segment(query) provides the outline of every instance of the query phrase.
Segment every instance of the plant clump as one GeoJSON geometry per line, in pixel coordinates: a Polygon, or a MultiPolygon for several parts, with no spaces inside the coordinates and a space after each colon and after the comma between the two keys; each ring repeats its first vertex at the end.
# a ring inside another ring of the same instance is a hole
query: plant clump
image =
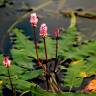
{"type": "Polygon", "coordinates": [[[4,90],[7,88],[7,92],[11,94],[8,96],[18,96],[17,93],[21,96],[50,96],[73,96],[75,95],[80,96],[78,95],[86,96],[85,93],[89,96],[95,96],[92,94],[88,94],[92,92],[96,92],[96,86],[94,86],[96,81],[95,75],[96,71],[95,67],[96,63],[96,40],[86,42],[78,38],[82,36],[76,31],[78,31],[76,27],[76,17],[74,13],[75,12],[71,12],[70,22],[70,26],[65,30],[60,31],[60,28],[57,28],[53,31],[51,36],[49,36],[47,31],[48,27],[46,23],[41,24],[39,35],[41,37],[39,41],[37,41],[37,37],[36,30],[38,25],[37,25],[39,21],[38,17],[36,13],[32,13],[30,17],[30,24],[32,25],[32,29],[34,34],[34,39],[33,41],[28,38],[21,29],[15,28],[12,31],[13,35],[11,36],[13,45],[11,51],[10,50],[12,60],[10,62],[10,56],[9,56],[4,57],[1,53],[0,56],[0,96],[2,94],[2,90],[4,90]],[[8,69],[7,71],[6,73],[6,69],[8,69]]]}

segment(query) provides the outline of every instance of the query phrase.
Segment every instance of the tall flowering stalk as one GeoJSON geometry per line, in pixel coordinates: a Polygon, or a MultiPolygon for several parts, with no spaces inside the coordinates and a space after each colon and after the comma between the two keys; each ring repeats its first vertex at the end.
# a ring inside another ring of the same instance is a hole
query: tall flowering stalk
{"type": "Polygon", "coordinates": [[[11,65],[11,59],[10,61],[8,56],[5,56],[3,60],[3,63],[4,65],[7,69],[9,79],[12,90],[12,92],[13,96],[15,96],[14,93],[15,95],[13,85],[10,74],[10,70],[9,69],[11,65]]]}
{"type": "Polygon", "coordinates": [[[53,36],[55,37],[56,43],[56,50],[55,59],[56,57],[54,70],[55,71],[57,65],[58,59],[58,39],[60,36],[60,32],[59,28],[55,28],[55,30],[53,32],[53,36]]]}
{"type": "Polygon", "coordinates": [[[47,31],[47,27],[45,23],[43,23],[40,28],[40,35],[43,39],[44,43],[44,47],[46,60],[46,69],[48,67],[47,62],[48,64],[48,59],[46,47],[46,39],[44,38],[46,38],[48,34],[47,31]]]}
{"type": "Polygon", "coordinates": [[[38,49],[37,42],[36,33],[36,29],[38,21],[38,17],[37,17],[36,13],[32,13],[30,17],[30,22],[33,28],[34,34],[34,42],[36,53],[38,64],[40,64],[40,62],[38,54],[38,49]]]}
{"type": "Polygon", "coordinates": [[[48,29],[46,24],[44,23],[43,23],[40,28],[40,35],[43,39],[44,43],[44,47],[46,60],[46,71],[45,69],[46,73],[45,71],[46,75],[46,79],[47,85],[47,91],[49,88],[49,79],[50,79],[48,75],[49,75],[48,70],[48,59],[46,46],[46,39],[45,39],[47,36],[48,35],[47,30],[48,29]]]}

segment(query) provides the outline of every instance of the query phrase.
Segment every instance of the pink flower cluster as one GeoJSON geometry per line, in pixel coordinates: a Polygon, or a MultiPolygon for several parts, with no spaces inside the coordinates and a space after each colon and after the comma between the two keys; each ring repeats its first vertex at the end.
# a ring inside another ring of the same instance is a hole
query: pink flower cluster
{"type": "Polygon", "coordinates": [[[35,14],[37,13],[32,13],[30,17],[30,23],[31,23],[33,27],[37,27],[38,19],[37,15],[35,14]]]}
{"type": "MultiPolygon", "coordinates": [[[[44,22],[42,25],[41,23],[40,32],[40,36],[43,38],[47,37],[48,33],[47,34],[47,29],[48,29],[46,24],[44,22]]],[[[32,27],[37,27],[38,19],[38,15],[37,17],[36,13],[32,13],[30,17],[30,22],[32,25],[32,27]]],[[[55,30],[53,32],[53,36],[56,37],[60,37],[60,32],[59,28],[55,28],[55,30]]]]}
{"type": "MultiPolygon", "coordinates": [[[[32,25],[32,27],[37,27],[38,19],[37,15],[35,14],[37,13],[32,13],[30,17],[30,22],[32,25]]],[[[43,38],[47,36],[48,35],[47,31],[47,27],[45,23],[43,23],[40,28],[40,36],[43,38]]]]}
{"type": "Polygon", "coordinates": [[[10,67],[11,65],[11,59],[10,61],[8,56],[5,56],[3,60],[3,63],[5,67],[10,67]]]}
{"type": "Polygon", "coordinates": [[[59,28],[55,28],[55,30],[53,32],[53,36],[56,37],[60,37],[60,32],[59,28]]]}
{"type": "Polygon", "coordinates": [[[48,29],[46,24],[44,23],[43,23],[40,28],[40,35],[43,39],[44,38],[48,35],[47,30],[48,29]]]}

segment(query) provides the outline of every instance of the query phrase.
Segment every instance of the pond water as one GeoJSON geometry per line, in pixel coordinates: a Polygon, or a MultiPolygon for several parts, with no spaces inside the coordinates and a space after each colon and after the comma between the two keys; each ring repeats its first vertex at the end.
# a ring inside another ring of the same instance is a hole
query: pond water
{"type": "MultiPolygon", "coordinates": [[[[32,7],[37,9],[36,11],[39,16],[43,18],[40,20],[39,27],[42,22],[46,22],[48,26],[48,30],[49,34],[51,33],[54,27],[62,27],[67,28],[69,24],[69,18],[66,18],[60,15],[59,12],[61,10],[74,10],[80,8],[84,9],[86,11],[91,11],[96,12],[96,6],[95,8],[96,0],[64,0],[9,0],[10,2],[12,1],[13,3],[13,5],[6,4],[6,7],[2,8],[0,8],[0,47],[3,51],[4,48],[5,50],[4,51],[7,55],[8,51],[6,49],[10,49],[11,44],[10,44],[7,31],[10,26],[19,18],[27,12],[20,10],[23,9],[27,9],[32,7]]],[[[85,34],[87,39],[91,39],[96,38],[96,20],[92,20],[84,18],[82,18],[78,17],[78,21],[77,23],[78,27],[78,31],[83,32],[81,33],[85,34]]],[[[32,35],[31,32],[31,27],[29,23],[27,17],[24,21],[18,24],[18,27],[24,29],[25,33],[28,34],[32,35]]]]}

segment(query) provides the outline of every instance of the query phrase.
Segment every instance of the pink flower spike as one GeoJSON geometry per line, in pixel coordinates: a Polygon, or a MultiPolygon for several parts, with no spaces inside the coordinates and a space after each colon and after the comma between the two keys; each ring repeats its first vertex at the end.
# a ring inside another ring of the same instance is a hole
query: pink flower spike
{"type": "Polygon", "coordinates": [[[55,30],[53,32],[53,36],[56,37],[60,37],[60,32],[59,28],[55,28],[55,30]]]}
{"type": "Polygon", "coordinates": [[[30,16],[30,23],[31,23],[33,27],[37,27],[38,19],[37,15],[35,14],[37,13],[32,13],[30,16]]]}
{"type": "Polygon", "coordinates": [[[8,59],[10,58],[6,56],[5,58],[4,56],[3,63],[5,67],[10,67],[11,65],[11,60],[8,59]]]}
{"type": "Polygon", "coordinates": [[[40,35],[43,39],[44,38],[48,35],[47,30],[48,29],[46,24],[44,23],[43,23],[40,28],[40,35]]]}

